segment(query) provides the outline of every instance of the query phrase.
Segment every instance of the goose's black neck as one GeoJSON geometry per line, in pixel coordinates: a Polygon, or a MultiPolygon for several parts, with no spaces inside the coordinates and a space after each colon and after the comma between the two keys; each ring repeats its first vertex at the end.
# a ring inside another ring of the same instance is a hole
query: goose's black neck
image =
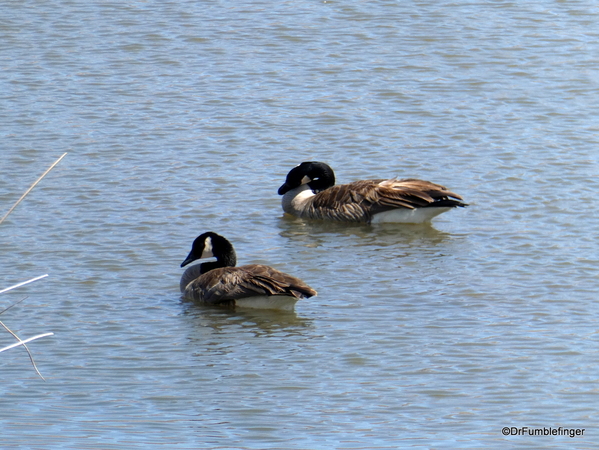
{"type": "Polygon", "coordinates": [[[225,238],[213,232],[210,237],[212,248],[212,253],[216,260],[215,262],[203,264],[215,264],[213,268],[222,267],[234,267],[236,264],[236,254],[233,245],[225,238]]]}
{"type": "Polygon", "coordinates": [[[335,185],[335,176],[331,167],[324,163],[316,161],[302,162],[298,167],[303,175],[308,177],[311,181],[306,184],[316,193],[327,189],[335,185]]]}
{"type": "Polygon", "coordinates": [[[233,252],[226,255],[219,256],[215,255],[217,259],[214,261],[206,262],[201,264],[201,272],[202,274],[214,269],[225,267],[234,267],[236,264],[236,257],[233,249],[233,252]]]}

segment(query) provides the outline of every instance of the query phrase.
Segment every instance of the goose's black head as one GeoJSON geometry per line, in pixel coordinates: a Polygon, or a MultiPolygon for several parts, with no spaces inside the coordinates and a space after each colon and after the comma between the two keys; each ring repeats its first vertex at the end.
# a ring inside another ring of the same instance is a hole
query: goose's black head
{"type": "Polygon", "coordinates": [[[278,190],[278,195],[283,195],[287,192],[302,185],[307,184],[315,194],[335,185],[335,178],[334,173],[330,166],[321,162],[311,161],[309,162],[303,162],[291,170],[288,174],[285,182],[278,190]]]}
{"type": "Polygon", "coordinates": [[[225,238],[213,232],[205,232],[196,238],[193,243],[192,248],[186,259],[181,264],[181,268],[192,262],[199,259],[215,257],[218,261],[210,263],[205,263],[202,265],[210,265],[210,269],[218,267],[226,267],[230,266],[234,267],[236,264],[236,255],[232,244],[225,238]]]}

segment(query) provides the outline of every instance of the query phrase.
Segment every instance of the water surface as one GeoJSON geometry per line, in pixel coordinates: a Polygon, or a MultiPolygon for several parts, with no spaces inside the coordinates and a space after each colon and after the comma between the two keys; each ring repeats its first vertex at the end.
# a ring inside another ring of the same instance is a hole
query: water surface
{"type": "MultiPolygon", "coordinates": [[[[599,262],[597,200],[598,10],[589,2],[342,2],[57,2],[5,2],[0,27],[1,105],[0,211],[7,211],[30,184],[65,151],[68,155],[0,226],[2,288],[48,272],[46,279],[0,296],[2,306],[29,297],[2,315],[2,321],[23,338],[48,331],[56,334],[29,344],[45,382],[36,375],[23,348],[1,353],[4,400],[0,409],[3,445],[24,448],[314,449],[479,448],[595,448],[597,440],[597,285],[599,262]],[[329,162],[341,183],[369,177],[418,177],[441,183],[463,196],[471,206],[439,216],[430,226],[377,226],[312,223],[283,216],[276,191],[293,165],[309,159],[329,162]],[[181,301],[178,291],[181,264],[196,236],[209,229],[224,235],[235,244],[240,263],[266,263],[302,278],[319,291],[318,297],[298,303],[294,314],[200,308],[181,301]],[[584,436],[502,436],[504,427],[585,428],[584,436]]],[[[15,340],[2,331],[0,347],[15,340]]]]}

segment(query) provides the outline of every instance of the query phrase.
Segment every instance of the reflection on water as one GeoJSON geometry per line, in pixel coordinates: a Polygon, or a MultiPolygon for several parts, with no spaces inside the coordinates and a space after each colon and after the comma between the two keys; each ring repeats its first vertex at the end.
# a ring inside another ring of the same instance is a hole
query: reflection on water
{"type": "MultiPolygon", "coordinates": [[[[263,337],[301,334],[304,329],[312,327],[312,319],[305,318],[292,311],[262,310],[257,310],[229,307],[221,307],[198,305],[182,300],[183,309],[182,314],[189,319],[191,324],[199,329],[204,328],[218,334],[227,333],[235,333],[239,331],[247,331],[258,337],[263,337]]],[[[206,332],[200,332],[203,336],[206,332]]]]}
{"type": "Polygon", "coordinates": [[[440,244],[451,237],[450,233],[444,232],[436,229],[434,223],[420,224],[393,224],[389,223],[372,225],[353,223],[330,222],[314,220],[304,220],[284,214],[277,223],[277,227],[281,230],[279,234],[290,241],[300,243],[308,247],[318,247],[339,238],[345,238],[352,241],[357,245],[370,245],[375,244],[382,247],[398,245],[407,246],[417,246],[424,242],[428,245],[440,244]]]}

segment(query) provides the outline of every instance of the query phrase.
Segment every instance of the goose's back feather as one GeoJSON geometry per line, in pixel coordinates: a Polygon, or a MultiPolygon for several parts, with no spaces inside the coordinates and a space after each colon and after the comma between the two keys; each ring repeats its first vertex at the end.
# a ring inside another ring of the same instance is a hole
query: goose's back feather
{"type": "Polygon", "coordinates": [[[447,207],[464,206],[460,196],[448,190],[443,186],[427,181],[415,179],[375,179],[357,181],[347,184],[333,186],[316,194],[309,199],[309,204],[304,210],[304,215],[311,218],[328,219],[346,221],[370,222],[373,216],[387,211],[399,208],[412,210],[417,208],[434,207],[447,207]]]}
{"type": "MultiPolygon", "coordinates": [[[[297,278],[279,271],[271,267],[258,264],[251,264],[237,267],[224,267],[211,270],[190,281],[182,290],[185,297],[197,302],[211,304],[235,304],[235,300],[261,296],[276,296],[283,295],[297,299],[309,297],[316,295],[316,291],[297,278]]],[[[182,278],[182,286],[184,282],[182,278]]]]}

